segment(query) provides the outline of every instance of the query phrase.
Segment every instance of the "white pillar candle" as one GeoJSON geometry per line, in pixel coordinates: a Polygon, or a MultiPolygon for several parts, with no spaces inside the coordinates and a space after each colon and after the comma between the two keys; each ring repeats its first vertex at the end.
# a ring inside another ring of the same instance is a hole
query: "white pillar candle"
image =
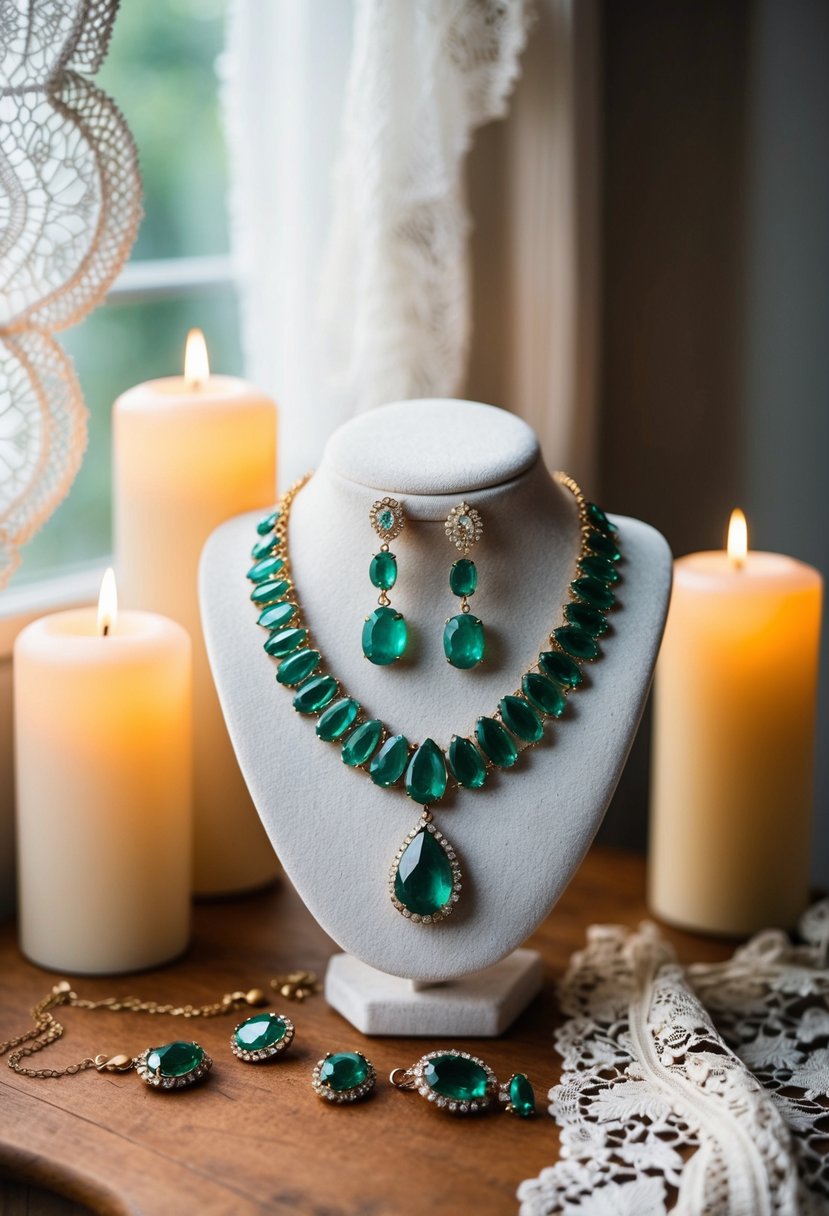
{"type": "Polygon", "coordinates": [[[59,971],[105,975],[157,966],[179,955],[189,942],[192,827],[190,696],[191,642],[182,626],[157,614],[122,612],[109,626],[92,607],[55,614],[32,623],[19,634],[14,648],[14,671],[20,945],[24,953],[37,964],[59,971]]]}
{"type": "Polygon", "coordinates": [[[270,399],[240,379],[210,374],[201,338],[201,361],[197,365],[190,337],[184,376],[149,381],[127,391],[114,404],[114,486],[116,559],[123,604],[166,614],[187,628],[193,643],[194,717],[194,881],[196,894],[221,894],[254,888],[271,880],[276,872],[276,859],[248,795],[231,746],[211,676],[201,630],[197,582],[200,552],[209,534],[228,517],[274,504],[276,477],[276,407],[270,399]]]}
{"type": "Polygon", "coordinates": [[[814,568],[782,555],[747,551],[745,538],[730,530],[729,551],[696,553],[676,561],[670,610],[656,675],[649,880],[649,902],[654,913],[672,924],[705,931],[743,935],[767,926],[791,927],[808,902],[816,698],[822,581],[814,568]]]}

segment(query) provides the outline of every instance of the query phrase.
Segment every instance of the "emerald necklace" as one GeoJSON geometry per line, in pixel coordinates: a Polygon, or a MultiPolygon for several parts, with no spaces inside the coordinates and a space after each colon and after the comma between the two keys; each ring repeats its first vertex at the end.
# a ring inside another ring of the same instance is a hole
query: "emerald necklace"
{"type": "Polygon", "coordinates": [[[277,662],[276,682],[293,691],[293,710],[316,720],[316,734],[323,742],[340,746],[344,765],[364,771],[377,786],[402,792],[422,807],[422,814],[395,854],[387,880],[391,902],[402,915],[414,923],[429,925],[445,920],[461,897],[461,869],[456,850],[434,823],[432,809],[450,789],[482,789],[492,768],[512,769],[524,750],[541,742],[550,721],[564,716],[568,695],[583,684],[583,665],[601,658],[600,640],[609,628],[606,615],[616,604],[615,586],[620,582],[617,528],[597,505],[587,501],[575,480],[560,471],[553,477],[573,494],[579,512],[580,544],[568,599],[535,663],[521,676],[519,689],[502,697],[493,715],[478,717],[472,737],[454,734],[446,750],[430,738],[415,744],[401,734],[393,734],[330,674],[306,624],[292,574],[288,546],[288,527],[292,503],[311,475],[290,486],[274,511],[259,523],[247,577],[253,584],[250,598],[259,610],[258,623],[268,634],[263,649],[277,662]]]}

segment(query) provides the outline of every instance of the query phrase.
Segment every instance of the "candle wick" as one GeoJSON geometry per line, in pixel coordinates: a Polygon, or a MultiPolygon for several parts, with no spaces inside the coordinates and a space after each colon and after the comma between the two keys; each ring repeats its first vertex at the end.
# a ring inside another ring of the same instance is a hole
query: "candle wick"
{"type": "Polygon", "coordinates": [[[104,622],[102,630],[102,637],[108,637],[110,630],[110,626],[108,622],[104,622]]]}

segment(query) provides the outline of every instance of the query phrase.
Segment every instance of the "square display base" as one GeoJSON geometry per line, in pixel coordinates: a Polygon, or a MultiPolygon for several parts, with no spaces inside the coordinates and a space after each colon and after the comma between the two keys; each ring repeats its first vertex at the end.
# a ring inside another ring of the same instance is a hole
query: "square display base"
{"type": "Polygon", "coordinates": [[[368,1035],[429,1036],[441,1035],[494,1037],[506,1030],[541,989],[543,977],[541,958],[537,951],[520,948],[487,969],[454,981],[431,985],[423,985],[381,972],[345,953],[335,955],[330,959],[325,978],[325,995],[328,1003],[361,1032],[368,1035]]]}

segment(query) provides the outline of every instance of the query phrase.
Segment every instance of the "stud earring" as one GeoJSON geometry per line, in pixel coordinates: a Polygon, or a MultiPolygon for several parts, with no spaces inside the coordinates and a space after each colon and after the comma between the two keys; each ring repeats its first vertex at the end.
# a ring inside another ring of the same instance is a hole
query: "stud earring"
{"type": "Polygon", "coordinates": [[[236,1057],[245,1062],[257,1062],[272,1058],[286,1050],[294,1039],[295,1029],[293,1022],[285,1016],[269,1012],[263,1012],[252,1015],[237,1025],[230,1040],[231,1050],[236,1057]]]}
{"type": "Polygon", "coordinates": [[[338,1104],[358,1100],[368,1095],[375,1086],[376,1074],[374,1067],[361,1052],[328,1053],[318,1062],[313,1071],[311,1083],[314,1090],[320,1097],[338,1104]]]}
{"type": "Polygon", "coordinates": [[[389,549],[389,542],[399,535],[406,523],[402,505],[394,498],[386,497],[375,502],[370,510],[370,523],[381,540],[380,551],[373,556],[369,568],[370,581],[379,591],[378,606],[364,621],[362,632],[362,647],[364,656],[375,665],[387,666],[399,660],[405,652],[407,641],[407,624],[402,614],[390,606],[388,591],[395,586],[397,575],[397,558],[389,549]]]}
{"type": "Polygon", "coordinates": [[[448,662],[458,669],[471,669],[483,660],[485,651],[485,638],[483,622],[470,611],[469,598],[477,589],[477,570],[474,562],[466,556],[482,535],[483,527],[480,513],[464,501],[452,508],[445,522],[445,531],[449,540],[463,555],[452,564],[449,578],[450,590],[461,599],[460,612],[445,621],[443,636],[444,653],[448,662]]]}
{"type": "Polygon", "coordinates": [[[438,1107],[460,1115],[480,1113],[488,1109],[497,1094],[498,1082],[494,1073],[484,1061],[467,1053],[453,1050],[439,1050],[425,1054],[409,1069],[395,1068],[390,1075],[390,1083],[400,1090],[415,1091],[438,1107]]]}
{"type": "Polygon", "coordinates": [[[520,1073],[511,1075],[507,1082],[501,1083],[498,1096],[505,1112],[522,1118],[533,1117],[536,1113],[535,1096],[533,1088],[526,1075],[520,1073]]]}

